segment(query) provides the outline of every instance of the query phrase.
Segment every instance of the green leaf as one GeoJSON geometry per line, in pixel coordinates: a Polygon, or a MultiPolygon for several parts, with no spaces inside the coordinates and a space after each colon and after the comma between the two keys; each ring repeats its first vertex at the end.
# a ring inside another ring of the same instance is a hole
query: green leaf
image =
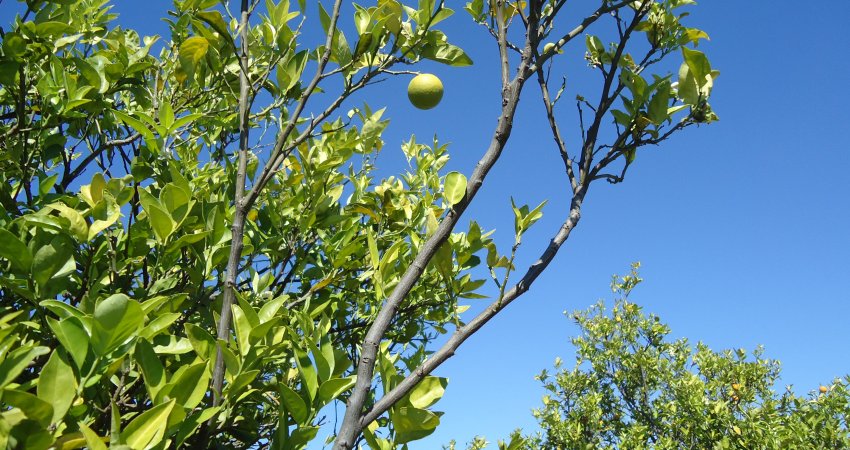
{"type": "Polygon", "coordinates": [[[108,450],[107,446],[104,443],[104,439],[99,436],[92,430],[88,426],[81,422],[78,423],[81,432],[85,438],[86,443],[89,449],[90,450],[108,450]]]}
{"type": "Polygon", "coordinates": [[[47,347],[39,346],[35,347],[31,346],[27,346],[16,349],[10,352],[0,364],[0,389],[6,386],[10,383],[37,357],[49,353],[50,349],[47,347]]]}
{"type": "Polygon", "coordinates": [[[279,89],[283,92],[287,92],[298,84],[307,62],[309,54],[306,50],[298,53],[287,59],[286,63],[278,66],[276,74],[279,89]]]}
{"type": "Polygon", "coordinates": [[[306,353],[297,349],[295,350],[296,360],[296,364],[302,379],[311,399],[314,399],[316,395],[318,387],[318,379],[316,370],[312,361],[306,353]]]}
{"type": "Polygon", "coordinates": [[[179,47],[179,60],[182,68],[190,77],[195,72],[197,65],[205,56],[209,48],[209,43],[206,38],[199,36],[194,36],[185,40],[179,47]]]}
{"type": "Polygon", "coordinates": [[[94,65],[88,61],[80,58],[74,58],[74,62],[87,83],[94,88],[101,94],[105,93],[109,88],[109,84],[103,71],[103,63],[96,60],[94,65]]]}
{"type": "Polygon", "coordinates": [[[700,91],[696,81],[687,64],[683,62],[679,70],[679,75],[677,95],[686,105],[696,105],[699,101],[700,91]]]}
{"type": "Polygon", "coordinates": [[[92,332],[92,345],[95,353],[102,356],[107,354],[137,332],[143,323],[145,315],[139,303],[123,294],[115,294],[98,303],[94,312],[94,324],[92,332]]]}
{"type": "Polygon", "coordinates": [[[548,201],[545,200],[536,207],[525,215],[522,220],[522,226],[523,230],[527,230],[538,220],[543,217],[542,209],[548,201]]]}
{"type": "Polygon", "coordinates": [[[265,323],[273,319],[277,314],[283,304],[289,298],[285,296],[282,296],[267,302],[263,304],[258,313],[258,318],[261,323],[265,323]]]}
{"type": "Polygon", "coordinates": [[[160,191],[160,204],[178,226],[184,220],[189,213],[192,205],[190,194],[180,187],[173,183],[169,183],[160,191]]]}
{"type": "Polygon", "coordinates": [[[155,399],[158,393],[166,384],[166,375],[164,367],[153,349],[152,345],[147,340],[141,339],[135,344],[134,356],[143,376],[145,386],[151,399],[155,399]]]}
{"type": "Polygon", "coordinates": [[[403,10],[401,4],[396,0],[378,0],[378,9],[376,12],[376,20],[384,20],[384,27],[394,35],[398,35],[401,29],[403,10]]]}
{"type": "Polygon", "coordinates": [[[184,116],[177,118],[169,129],[169,133],[171,133],[190,123],[195,121],[198,119],[203,117],[204,115],[200,113],[191,113],[193,114],[188,114],[184,116]]]}
{"type": "Polygon", "coordinates": [[[171,128],[175,120],[173,109],[169,101],[164,101],[159,105],[158,116],[161,125],[167,129],[171,128]]]}
{"type": "MultiPolygon", "coordinates": [[[[122,111],[116,110],[112,110],[112,113],[120,120],[131,127],[143,137],[148,143],[155,142],[155,137],[152,131],[140,120],[122,111]]],[[[94,207],[94,204],[90,205],[94,207]]]]}
{"type": "Polygon", "coordinates": [[[56,202],[48,206],[50,208],[59,212],[61,216],[69,221],[68,232],[80,242],[88,242],[88,225],[82,215],[77,211],[60,202],[56,202]]]}
{"type": "Polygon", "coordinates": [[[66,317],[58,321],[50,317],[46,318],[48,324],[56,337],[68,353],[69,353],[78,369],[82,369],[89,347],[89,335],[79,318],[73,317],[66,317]]]}
{"type": "Polygon", "coordinates": [[[448,381],[446,378],[427,376],[414,387],[409,394],[410,403],[414,408],[424,409],[429,407],[436,403],[444,394],[448,381]]]}
{"type": "Polygon", "coordinates": [[[171,233],[174,231],[175,223],[170,214],[164,208],[162,204],[145,189],[140,189],[139,192],[140,203],[147,214],[151,225],[158,242],[163,243],[167,240],[171,233]]]}
{"type": "Polygon", "coordinates": [[[51,423],[59,423],[70,407],[76,395],[77,381],[72,369],[62,356],[58,350],[54,350],[47,362],[41,369],[38,380],[37,391],[37,396],[41,399],[51,404],[53,408],[53,414],[51,423]]]}
{"type": "Polygon", "coordinates": [[[44,300],[39,303],[39,305],[51,311],[61,318],[66,318],[75,317],[83,323],[86,323],[86,314],[80,310],[66,303],[55,300],[44,300]]]}
{"type": "Polygon", "coordinates": [[[283,403],[286,409],[296,422],[298,425],[308,424],[309,418],[309,410],[307,404],[301,396],[294,390],[284,383],[279,383],[279,388],[283,403]]]}
{"type": "Polygon", "coordinates": [[[127,445],[134,449],[145,449],[154,447],[162,441],[166,430],[167,422],[168,417],[175,405],[175,400],[172,400],[166,403],[155,406],[142,413],[131,422],[126,427],[121,434],[127,445]]]}
{"type": "Polygon", "coordinates": [[[212,408],[208,408],[190,416],[183,421],[175,437],[177,443],[176,448],[182,448],[183,443],[202,423],[206,422],[220,411],[220,407],[214,407],[212,408]]]}
{"type": "Polygon", "coordinates": [[[650,101],[648,108],[648,117],[655,125],[660,125],[669,118],[668,107],[670,100],[670,92],[671,86],[669,80],[660,84],[657,88],[657,90],[650,101]]]}
{"type": "Polygon", "coordinates": [[[441,40],[437,40],[434,42],[430,43],[424,47],[420,53],[422,57],[455,67],[464,67],[473,65],[472,60],[461,48],[441,40]]]}
{"type": "Polygon", "coordinates": [[[210,26],[223,37],[230,36],[229,30],[220,12],[215,10],[209,10],[207,11],[202,11],[197,13],[198,18],[199,18],[210,26]]]}
{"type": "Polygon", "coordinates": [[[139,334],[140,337],[147,339],[151,339],[163,332],[167,332],[169,327],[178,319],[183,315],[180,311],[176,313],[166,313],[159,316],[152,320],[146,325],[144,327],[139,334]]]}
{"type": "Polygon", "coordinates": [[[91,241],[102,231],[117,222],[121,215],[120,208],[115,199],[108,191],[103,193],[103,200],[97,203],[92,210],[92,215],[94,219],[88,231],[88,240],[91,241]]]}
{"type": "Polygon", "coordinates": [[[47,428],[50,424],[54,414],[52,405],[48,402],[37,397],[29,393],[16,390],[4,389],[2,392],[2,398],[4,403],[10,406],[20,408],[26,417],[36,422],[43,428],[47,428]]]}
{"type": "Polygon", "coordinates": [[[29,272],[32,266],[32,255],[26,245],[14,235],[5,229],[0,228],[0,257],[7,259],[11,263],[12,267],[24,272],[29,272]]]}
{"type": "Polygon", "coordinates": [[[184,323],[184,329],[192,347],[198,356],[205,360],[211,359],[213,356],[216,349],[215,340],[211,334],[204,329],[192,323],[184,323]]]}
{"type": "Polygon", "coordinates": [[[240,353],[243,356],[247,354],[251,347],[249,337],[252,328],[242,309],[237,305],[232,305],[232,309],[233,321],[236,334],[237,342],[240,353]]]}
{"type": "Polygon", "coordinates": [[[197,406],[206,394],[210,378],[210,373],[207,362],[199,362],[190,366],[180,373],[175,375],[176,379],[169,383],[170,387],[165,389],[167,396],[186,408],[190,410],[197,406]]]}
{"type": "Polygon", "coordinates": [[[396,434],[395,444],[402,444],[423,438],[433,433],[440,422],[439,416],[432,412],[427,410],[410,407],[401,407],[392,409],[391,418],[396,434]]]}
{"type": "Polygon", "coordinates": [[[333,378],[328,380],[321,385],[319,389],[319,394],[320,404],[324,405],[330,402],[349,389],[356,383],[356,376],[350,376],[352,377],[340,378],[333,378]]]}
{"type": "Polygon", "coordinates": [[[33,278],[40,286],[44,287],[50,279],[60,271],[72,257],[76,246],[69,236],[62,234],[57,234],[49,244],[42,247],[36,252],[33,258],[32,266],[33,278]]]}
{"type": "Polygon", "coordinates": [[[710,81],[709,77],[712,71],[708,59],[705,54],[699,51],[690,49],[686,47],[682,47],[682,51],[685,63],[687,64],[691,74],[693,75],[699,87],[703,86],[710,81]]]}
{"type": "Polygon", "coordinates": [[[461,202],[466,193],[467,183],[467,178],[461,173],[453,171],[447,174],[444,183],[444,195],[448,203],[453,206],[461,202]]]}

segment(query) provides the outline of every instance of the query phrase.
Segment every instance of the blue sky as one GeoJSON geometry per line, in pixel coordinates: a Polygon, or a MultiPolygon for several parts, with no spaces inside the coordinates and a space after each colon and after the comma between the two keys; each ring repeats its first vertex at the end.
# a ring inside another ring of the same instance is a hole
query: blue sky
{"type": "MultiPolygon", "coordinates": [[[[517,427],[536,429],[530,410],[539,405],[542,392],[533,377],[559,357],[572,361],[569,339],[578,330],[561,312],[587,307],[600,298],[610,299],[610,275],[627,272],[630,262],[641,261],[644,281],[631,298],[670,325],[674,336],[704,341],[713,349],[766,346],[766,355],[783,362],[783,381],[803,393],[850,371],[850,327],[846,326],[850,311],[850,237],[847,232],[850,219],[850,157],[846,134],[850,96],[846,90],[850,61],[842,54],[850,42],[843,22],[850,12],[850,3],[833,1],[821,4],[703,1],[685,22],[708,32],[712,40],[699,45],[721,72],[711,102],[722,120],[707,127],[692,127],[656,148],[642,150],[623,184],[595,183],[586,199],[581,222],[554,262],[528,292],[459,349],[436,373],[450,378],[449,390],[436,409],[446,411],[437,433],[411,446],[415,450],[436,449],[453,438],[462,443],[481,433],[494,441],[517,427]]],[[[373,108],[388,106],[384,117],[391,119],[380,161],[382,173],[398,173],[404,164],[399,144],[415,133],[421,142],[435,135],[452,145],[449,169],[469,173],[485,149],[495,125],[499,106],[498,53],[492,38],[462,11],[462,2],[448,2],[458,10],[442,29],[476,61],[472,68],[453,68],[426,62],[417,68],[441,76],[447,93],[435,110],[417,111],[406,100],[405,89],[410,77],[398,77],[377,85],[347,104],[354,107],[366,100],[373,108]]],[[[509,145],[465,217],[494,230],[501,249],[511,246],[513,230],[510,196],[532,206],[548,198],[544,216],[524,239],[517,266],[524,268],[537,257],[566,216],[566,179],[548,130],[535,81],[527,85],[509,145]]],[[[116,1],[119,23],[143,34],[165,33],[163,18],[171,2],[161,0],[137,1],[116,1]]],[[[589,87],[594,80],[583,59],[583,41],[577,40],[556,61],[556,69],[569,77],[565,100],[580,94],[597,97],[589,87]]],[[[595,1],[573,1],[561,14],[558,31],[566,32],[592,9],[595,1]]],[[[573,146],[578,135],[571,101],[560,106],[561,126],[573,146]]],[[[351,14],[345,14],[342,25],[351,29],[351,14]]]]}

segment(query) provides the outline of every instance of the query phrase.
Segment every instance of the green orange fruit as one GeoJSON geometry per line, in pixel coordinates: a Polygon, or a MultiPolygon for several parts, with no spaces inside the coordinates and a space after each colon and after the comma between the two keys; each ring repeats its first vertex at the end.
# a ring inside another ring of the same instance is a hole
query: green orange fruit
{"type": "Polygon", "coordinates": [[[442,98],[444,92],[443,85],[440,79],[434,75],[425,73],[418,75],[412,79],[408,86],[408,97],[411,103],[416,107],[424,110],[431,109],[438,105],[442,98]]]}

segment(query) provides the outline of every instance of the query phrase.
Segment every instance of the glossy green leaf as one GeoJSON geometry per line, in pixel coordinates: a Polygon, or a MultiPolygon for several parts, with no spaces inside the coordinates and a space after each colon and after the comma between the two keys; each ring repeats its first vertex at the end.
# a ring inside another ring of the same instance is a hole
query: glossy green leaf
{"type": "Polygon", "coordinates": [[[447,174],[444,183],[444,195],[447,201],[450,205],[454,205],[460,203],[466,194],[467,182],[467,178],[462,174],[454,171],[447,174]]]}
{"type": "Polygon", "coordinates": [[[440,422],[439,416],[432,412],[427,410],[410,407],[401,407],[392,410],[391,418],[396,434],[395,444],[402,444],[423,438],[433,433],[440,422]]]}
{"type": "Polygon", "coordinates": [[[170,401],[153,407],[143,412],[134,419],[126,426],[122,432],[122,439],[133,449],[145,449],[154,447],[161,442],[165,434],[168,417],[175,405],[175,400],[170,401]]]}
{"type": "Polygon", "coordinates": [[[700,88],[710,81],[709,77],[712,71],[710,64],[705,54],[699,51],[690,49],[686,47],[682,47],[682,51],[685,63],[687,64],[691,74],[695,79],[700,88]]]}
{"type": "Polygon", "coordinates": [[[62,203],[58,202],[49,205],[50,208],[59,212],[61,216],[69,221],[68,232],[80,242],[86,242],[88,239],[88,225],[82,215],[74,209],[62,203]]]}
{"type": "Polygon", "coordinates": [[[191,415],[183,421],[177,432],[175,437],[177,446],[177,448],[182,448],[183,443],[193,432],[199,428],[201,424],[206,422],[220,411],[220,407],[214,407],[205,409],[197,413],[191,415]]]}
{"type": "Polygon", "coordinates": [[[99,436],[85,424],[81,422],[78,423],[80,430],[84,436],[87,445],[89,450],[108,450],[108,448],[104,442],[104,439],[99,436]]]}
{"type": "Polygon", "coordinates": [[[217,32],[222,36],[230,36],[229,31],[225,22],[220,12],[213,10],[209,10],[207,11],[201,11],[197,13],[197,16],[203,21],[209,25],[217,32]]]}
{"type": "Polygon", "coordinates": [[[115,294],[99,302],[95,308],[92,335],[92,347],[97,354],[103,356],[110,352],[138,331],[144,321],[144,314],[140,305],[135,300],[129,299],[125,294],[115,294]]]}
{"type": "Polygon", "coordinates": [[[249,338],[252,328],[243,310],[237,305],[233,305],[232,308],[233,322],[236,334],[237,342],[240,353],[243,356],[247,354],[251,347],[249,338]]]}
{"type": "Polygon", "coordinates": [[[64,318],[58,321],[50,317],[46,318],[48,324],[58,340],[72,358],[77,368],[82,369],[89,347],[89,336],[82,323],[78,318],[73,316],[64,318]]]}
{"type": "Polygon", "coordinates": [[[306,353],[297,349],[295,351],[296,358],[295,358],[299,373],[312,401],[315,397],[318,389],[318,376],[313,362],[306,353]]]}
{"type": "Polygon", "coordinates": [[[669,118],[668,111],[670,100],[670,91],[671,87],[669,81],[660,84],[657,89],[650,102],[648,108],[648,117],[655,125],[660,125],[669,118]]]}
{"type": "Polygon", "coordinates": [[[320,404],[324,405],[330,402],[355,385],[356,380],[356,376],[350,376],[352,377],[340,378],[333,378],[326,381],[319,386],[319,394],[320,404]]]}
{"type": "Polygon", "coordinates": [[[53,408],[53,414],[51,423],[57,423],[63,418],[70,407],[76,395],[77,383],[73,370],[58,350],[54,350],[47,362],[43,367],[39,375],[37,389],[37,397],[51,404],[53,408]]]}
{"type": "Polygon", "coordinates": [[[4,389],[2,392],[2,398],[4,403],[12,407],[20,408],[23,413],[27,418],[36,422],[41,426],[45,428],[49,426],[53,417],[53,407],[49,402],[45,401],[30,393],[11,389],[4,389]]]}
{"type": "Polygon", "coordinates": [[[33,279],[42,287],[67,264],[72,257],[76,246],[71,238],[64,234],[57,234],[49,244],[38,249],[33,257],[32,267],[33,279]]]}
{"type": "Polygon", "coordinates": [[[286,409],[293,418],[299,424],[307,424],[309,419],[309,410],[306,402],[297,392],[284,383],[279,383],[279,389],[281,394],[281,398],[286,409]]]}
{"type": "Polygon", "coordinates": [[[135,117],[128,114],[122,111],[116,110],[110,111],[120,120],[131,127],[142,136],[143,136],[148,143],[155,141],[155,137],[152,131],[147,126],[145,123],[135,117]]]}
{"type": "Polygon", "coordinates": [[[39,356],[49,353],[50,348],[42,346],[26,346],[12,350],[0,364],[0,388],[3,388],[16,379],[31,362],[39,356]]]}
{"type": "Polygon", "coordinates": [[[427,376],[412,389],[409,394],[409,399],[412,406],[421,409],[425,409],[436,403],[444,394],[448,381],[446,378],[427,376]]]}
{"type": "Polygon", "coordinates": [[[175,374],[175,379],[168,384],[172,386],[166,389],[166,395],[170,398],[176,400],[178,404],[190,410],[198,405],[207,392],[210,378],[210,373],[207,362],[198,362],[190,366],[179,374],[175,374]]]}
{"type": "Polygon", "coordinates": [[[184,329],[193,349],[198,356],[205,360],[213,358],[216,350],[215,339],[211,334],[204,329],[192,323],[184,323],[184,329]]]}
{"type": "Polygon", "coordinates": [[[10,262],[13,267],[20,271],[24,271],[28,272],[32,266],[32,255],[26,245],[14,235],[5,229],[0,228],[0,257],[4,258],[10,262]]]}
{"type": "Polygon", "coordinates": [[[142,374],[145,386],[151,399],[156,398],[158,393],[166,384],[166,373],[164,367],[153,349],[153,346],[146,340],[142,339],[136,342],[134,353],[135,360],[142,374]]]}
{"type": "Polygon", "coordinates": [[[191,76],[196,70],[197,65],[204,57],[207,53],[209,48],[209,43],[206,38],[199,36],[194,36],[186,39],[179,47],[179,60],[182,68],[191,76]]]}

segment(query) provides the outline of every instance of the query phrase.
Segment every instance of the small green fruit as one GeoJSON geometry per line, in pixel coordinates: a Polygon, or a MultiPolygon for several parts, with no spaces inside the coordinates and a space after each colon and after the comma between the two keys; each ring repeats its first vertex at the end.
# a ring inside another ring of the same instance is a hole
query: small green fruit
{"type": "Polygon", "coordinates": [[[420,74],[412,79],[408,87],[408,97],[410,101],[415,107],[425,110],[433,108],[438,105],[442,98],[444,92],[442,83],[439,78],[432,74],[420,74]]]}

